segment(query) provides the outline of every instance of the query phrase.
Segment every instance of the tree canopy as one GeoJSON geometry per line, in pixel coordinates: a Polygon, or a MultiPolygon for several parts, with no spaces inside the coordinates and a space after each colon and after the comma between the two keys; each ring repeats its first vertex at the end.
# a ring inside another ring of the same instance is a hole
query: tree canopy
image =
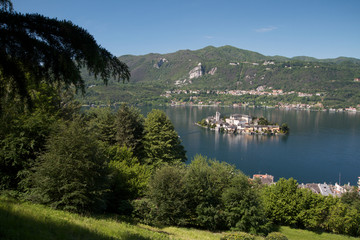
{"type": "Polygon", "coordinates": [[[98,44],[93,37],[84,29],[75,25],[70,21],[54,19],[37,14],[24,14],[13,11],[11,2],[7,0],[0,0],[0,97],[10,93],[18,95],[29,103],[31,102],[28,92],[29,85],[30,86],[44,81],[49,84],[60,83],[67,87],[74,85],[76,89],[84,92],[85,88],[84,81],[80,74],[80,70],[85,68],[96,77],[100,77],[106,84],[110,78],[124,81],[129,79],[130,73],[127,65],[122,62],[105,49],[98,44]]]}
{"type": "Polygon", "coordinates": [[[156,164],[161,163],[169,163],[184,162],[187,160],[186,156],[186,152],[184,148],[181,144],[181,141],[170,119],[166,115],[162,110],[153,109],[147,116],[145,120],[144,127],[145,131],[144,142],[144,146],[146,154],[147,154],[149,163],[156,165],[156,164]]]}

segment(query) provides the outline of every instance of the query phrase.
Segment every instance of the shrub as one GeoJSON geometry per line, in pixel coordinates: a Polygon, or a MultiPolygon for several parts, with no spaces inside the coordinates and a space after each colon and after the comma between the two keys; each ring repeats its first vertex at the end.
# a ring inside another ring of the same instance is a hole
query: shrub
{"type": "Polygon", "coordinates": [[[155,207],[153,203],[147,198],[143,198],[141,199],[137,199],[132,201],[132,205],[133,209],[132,215],[135,220],[145,224],[151,225],[153,223],[154,219],[152,211],[155,207]]]}
{"type": "Polygon", "coordinates": [[[154,173],[154,176],[150,179],[149,183],[148,196],[155,207],[152,209],[156,222],[157,222],[163,225],[183,225],[187,215],[187,201],[184,182],[185,169],[183,165],[175,166],[164,165],[154,173]]]}
{"type": "Polygon", "coordinates": [[[222,237],[221,238],[220,240],[253,240],[256,238],[252,235],[247,233],[241,232],[237,232],[235,233],[230,233],[226,234],[222,237]]]}
{"type": "Polygon", "coordinates": [[[279,232],[273,232],[269,234],[268,234],[266,238],[264,239],[267,240],[288,240],[288,238],[283,234],[279,232]]]}
{"type": "Polygon", "coordinates": [[[104,194],[107,190],[107,174],[108,174],[105,156],[95,137],[84,125],[83,120],[79,118],[73,121],[60,123],[57,127],[57,130],[52,133],[47,143],[47,150],[37,158],[37,161],[28,180],[32,185],[30,199],[45,204],[50,205],[55,208],[81,213],[101,211],[106,207],[104,199],[104,194]]]}

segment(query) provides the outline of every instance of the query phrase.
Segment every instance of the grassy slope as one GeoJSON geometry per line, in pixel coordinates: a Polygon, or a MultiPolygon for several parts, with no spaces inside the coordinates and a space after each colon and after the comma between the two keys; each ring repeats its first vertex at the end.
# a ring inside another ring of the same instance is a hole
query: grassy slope
{"type": "MultiPolygon", "coordinates": [[[[0,239],[5,240],[25,239],[30,240],[34,239],[38,240],[47,239],[60,239],[64,240],[69,239],[87,239],[108,240],[113,239],[139,240],[156,239],[184,239],[188,240],[192,239],[197,240],[203,239],[212,240],[219,239],[223,234],[193,229],[172,227],[156,228],[140,224],[134,225],[111,218],[102,217],[94,218],[79,215],[51,209],[44,206],[28,203],[20,203],[4,197],[0,197],[0,239]]],[[[281,227],[279,230],[292,240],[304,239],[325,240],[357,239],[344,236],[324,233],[320,234],[308,231],[292,229],[287,227],[281,227]]],[[[259,240],[264,238],[257,237],[259,240]]]]}

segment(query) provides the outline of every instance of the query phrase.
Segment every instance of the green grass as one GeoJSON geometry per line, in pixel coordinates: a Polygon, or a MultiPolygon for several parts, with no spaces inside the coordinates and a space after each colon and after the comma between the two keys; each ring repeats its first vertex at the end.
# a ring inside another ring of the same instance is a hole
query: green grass
{"type": "Polygon", "coordinates": [[[318,233],[310,231],[297,229],[293,229],[289,227],[286,227],[282,226],[279,231],[284,234],[286,235],[289,240],[302,240],[306,239],[313,240],[352,240],[359,239],[359,238],[344,236],[345,235],[340,235],[328,233],[318,233]]]}
{"type": "Polygon", "coordinates": [[[1,198],[0,201],[0,239],[5,240],[50,240],[83,239],[90,240],[94,239],[99,240],[127,239],[131,240],[164,239],[170,239],[169,234],[154,231],[124,222],[109,218],[96,218],[83,216],[53,209],[40,205],[28,203],[21,203],[12,200],[1,198]]]}
{"type": "MultiPolygon", "coordinates": [[[[78,239],[95,240],[116,240],[120,239],[129,240],[168,239],[195,240],[219,240],[223,234],[189,228],[166,227],[162,228],[156,228],[141,224],[132,224],[116,219],[116,217],[90,217],[52,209],[46,206],[13,200],[4,196],[0,196],[0,239],[3,240],[58,240],[74,240],[78,239]]],[[[291,240],[301,240],[305,239],[318,240],[345,240],[358,239],[345,236],[326,233],[316,233],[309,231],[294,229],[287,227],[282,227],[278,230],[286,235],[291,240]]],[[[263,240],[263,237],[257,237],[256,240],[263,240]]]]}

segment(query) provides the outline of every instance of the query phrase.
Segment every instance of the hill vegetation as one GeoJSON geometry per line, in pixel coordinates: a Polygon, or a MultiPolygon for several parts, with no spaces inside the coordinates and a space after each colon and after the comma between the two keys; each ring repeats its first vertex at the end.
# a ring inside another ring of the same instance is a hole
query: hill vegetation
{"type": "MultiPolygon", "coordinates": [[[[160,97],[166,91],[179,89],[184,90],[220,91],[227,90],[254,90],[260,87],[271,90],[280,89],[286,92],[298,92],[321,95],[321,98],[306,98],[296,99],[297,95],[275,97],[268,96],[260,100],[245,94],[231,98],[228,102],[254,102],[259,105],[263,104],[272,105],[279,102],[288,103],[320,103],[327,108],[356,107],[360,102],[360,83],[353,80],[360,77],[360,59],[341,57],[334,59],[318,59],[304,56],[289,58],[278,56],[267,56],[251,51],[239,49],[231,46],[215,47],[210,46],[196,51],[182,50],[167,54],[149,54],[141,56],[126,55],[118,58],[127,64],[131,71],[130,84],[120,85],[114,82],[111,87],[105,88],[89,77],[87,81],[88,86],[92,86],[83,100],[84,103],[113,103],[127,101],[136,104],[165,104],[174,101],[183,101],[174,95],[170,98],[160,97]],[[191,77],[190,72],[195,69],[195,75],[191,77]],[[127,94],[119,93],[125,90],[127,94]]],[[[207,101],[212,100],[227,101],[218,97],[209,95],[207,101]]]]}

